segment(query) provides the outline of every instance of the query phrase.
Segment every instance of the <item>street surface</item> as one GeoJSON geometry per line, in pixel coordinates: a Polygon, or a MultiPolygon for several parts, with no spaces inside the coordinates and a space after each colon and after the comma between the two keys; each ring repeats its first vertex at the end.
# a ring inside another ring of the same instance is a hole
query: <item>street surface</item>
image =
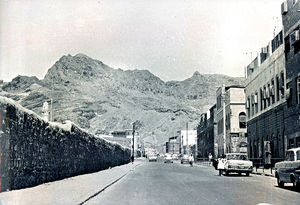
{"type": "Polygon", "coordinates": [[[224,176],[218,176],[218,172],[213,167],[181,165],[178,161],[172,164],[165,164],[160,160],[157,162],[150,162],[146,161],[137,167],[123,178],[102,192],[88,200],[85,204],[91,205],[96,204],[114,205],[119,204],[141,205],[142,204],[168,204],[173,205],[178,204],[182,205],[187,204],[231,204],[248,204],[250,205],[262,203],[267,203],[276,205],[289,204],[287,205],[300,204],[300,196],[299,191],[294,190],[288,183],[285,189],[277,187],[276,179],[271,177],[252,175],[249,177],[236,175],[224,176]]]}

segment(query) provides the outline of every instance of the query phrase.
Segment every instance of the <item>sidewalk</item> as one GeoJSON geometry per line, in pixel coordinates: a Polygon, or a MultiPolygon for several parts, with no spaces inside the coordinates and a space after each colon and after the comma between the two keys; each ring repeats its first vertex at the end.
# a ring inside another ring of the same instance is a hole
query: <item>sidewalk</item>
{"type": "Polygon", "coordinates": [[[61,205],[70,204],[83,204],[83,202],[94,195],[99,193],[112,184],[119,180],[143,162],[139,161],[135,161],[134,164],[128,164],[101,171],[94,173],[82,175],[77,176],[53,182],[43,184],[30,188],[23,189],[19,190],[14,190],[7,192],[0,193],[0,205],[42,205],[63,204],[61,205]]]}
{"type": "Polygon", "coordinates": [[[264,169],[261,167],[259,168],[254,168],[252,174],[254,174],[266,176],[273,177],[275,176],[275,172],[274,167],[271,172],[271,169],[264,169]]]}

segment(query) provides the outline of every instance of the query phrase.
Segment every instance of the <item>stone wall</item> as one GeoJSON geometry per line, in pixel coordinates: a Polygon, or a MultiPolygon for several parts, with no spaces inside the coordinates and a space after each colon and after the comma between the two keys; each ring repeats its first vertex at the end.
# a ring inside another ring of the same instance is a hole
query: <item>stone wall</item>
{"type": "Polygon", "coordinates": [[[62,124],[46,122],[34,113],[25,109],[11,100],[7,98],[0,97],[0,179],[1,191],[24,188],[77,175],[94,172],[130,162],[130,149],[125,148],[118,144],[107,142],[105,139],[97,138],[81,129],[72,123],[62,124]]]}

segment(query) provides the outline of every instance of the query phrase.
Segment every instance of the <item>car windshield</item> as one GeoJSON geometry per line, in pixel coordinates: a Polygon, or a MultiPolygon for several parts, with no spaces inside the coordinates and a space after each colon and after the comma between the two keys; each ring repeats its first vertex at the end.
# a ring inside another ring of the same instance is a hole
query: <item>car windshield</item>
{"type": "MultiPolygon", "coordinates": [[[[288,151],[286,154],[286,159],[284,160],[289,161],[294,161],[294,158],[295,156],[293,151],[288,151]]],[[[298,155],[298,154],[297,153],[297,155],[298,155]]]]}
{"type": "Polygon", "coordinates": [[[228,154],[227,156],[226,154],[226,159],[229,160],[247,160],[247,155],[233,154],[228,154]]]}

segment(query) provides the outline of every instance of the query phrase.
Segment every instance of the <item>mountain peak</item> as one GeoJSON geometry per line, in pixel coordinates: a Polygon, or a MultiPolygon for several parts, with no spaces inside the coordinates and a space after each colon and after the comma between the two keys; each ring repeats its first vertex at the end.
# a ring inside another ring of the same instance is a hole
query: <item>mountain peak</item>
{"type": "Polygon", "coordinates": [[[90,58],[90,57],[82,53],[79,53],[74,56],[75,57],[81,57],[90,58]]]}
{"type": "Polygon", "coordinates": [[[193,75],[193,77],[202,75],[197,71],[195,71],[193,75]]]}

